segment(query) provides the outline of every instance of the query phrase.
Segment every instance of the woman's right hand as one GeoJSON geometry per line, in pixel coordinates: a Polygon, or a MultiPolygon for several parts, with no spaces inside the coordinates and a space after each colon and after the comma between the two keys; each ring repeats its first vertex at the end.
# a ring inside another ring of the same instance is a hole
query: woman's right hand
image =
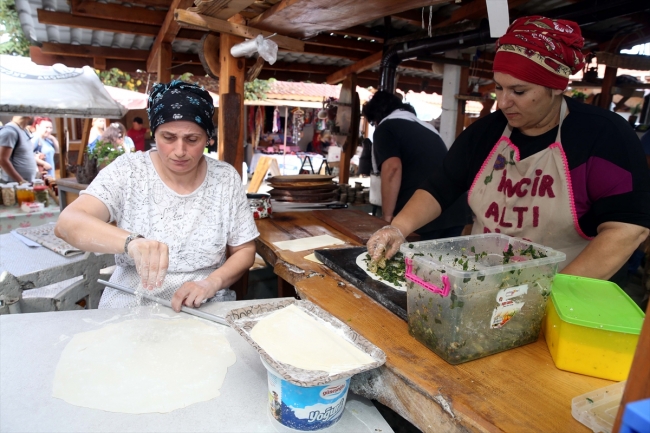
{"type": "Polygon", "coordinates": [[[169,263],[169,250],[166,244],[153,240],[142,238],[138,238],[131,241],[128,246],[128,255],[134,259],[137,272],[140,275],[143,288],[150,290],[162,287],[167,271],[169,263]]]}
{"type": "Polygon", "coordinates": [[[367,244],[368,254],[370,255],[373,262],[378,262],[383,257],[390,259],[398,252],[400,245],[406,242],[406,239],[398,228],[394,226],[389,225],[383,227],[374,233],[368,241],[367,244]]]}

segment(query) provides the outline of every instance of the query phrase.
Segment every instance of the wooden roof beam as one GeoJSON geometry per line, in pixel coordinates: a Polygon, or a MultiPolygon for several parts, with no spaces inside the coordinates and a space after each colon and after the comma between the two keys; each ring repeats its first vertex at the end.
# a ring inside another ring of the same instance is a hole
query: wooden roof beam
{"type": "Polygon", "coordinates": [[[108,20],[110,19],[88,18],[83,18],[77,17],[69,13],[50,11],[39,9],[37,11],[38,20],[41,24],[62,26],[73,28],[83,28],[91,30],[98,30],[110,32],[133,34],[145,36],[155,36],[158,32],[158,26],[144,24],[135,26],[130,23],[108,20]]]}
{"type": "Polygon", "coordinates": [[[598,51],[604,51],[608,50],[611,52],[613,50],[628,49],[635,45],[650,42],[650,28],[646,28],[630,34],[625,34],[613,39],[609,41],[601,42],[598,46],[598,51]]]}
{"type": "MultiPolygon", "coordinates": [[[[190,28],[229,34],[250,39],[254,38],[258,35],[262,35],[266,37],[271,35],[271,33],[263,31],[242,25],[198,14],[184,10],[177,9],[174,14],[175,20],[179,26],[190,28]]],[[[294,52],[304,52],[304,42],[293,38],[278,35],[273,37],[273,41],[277,43],[279,47],[287,49],[294,52]]]]}
{"type": "MultiPolygon", "coordinates": [[[[485,1],[479,0],[475,0],[475,1],[468,3],[453,11],[450,17],[441,21],[439,21],[431,27],[444,27],[465,20],[475,20],[487,17],[487,6],[485,1]]],[[[530,0],[508,0],[508,8],[511,10],[525,3],[530,0]]]]}
{"type": "Polygon", "coordinates": [[[101,3],[97,1],[85,0],[71,0],[71,14],[75,16],[81,16],[93,18],[101,18],[110,17],[111,20],[134,23],[159,26],[163,24],[167,11],[150,10],[139,7],[126,7],[118,4],[110,3],[101,3]]]}
{"type": "Polygon", "coordinates": [[[380,64],[383,54],[383,50],[371,55],[328,76],[326,80],[328,84],[337,84],[345,80],[350,74],[357,74],[373,68],[380,64]]]}
{"type": "Polygon", "coordinates": [[[173,0],[166,14],[165,19],[157,34],[154,43],[151,48],[147,61],[147,72],[154,72],[161,47],[163,43],[172,43],[181,28],[181,27],[174,18],[177,9],[184,9],[193,5],[193,0],[173,0]]]}
{"type": "MultiPolygon", "coordinates": [[[[93,57],[119,60],[146,61],[149,55],[149,50],[139,50],[119,48],[101,47],[86,45],[59,44],[57,43],[43,42],[41,49],[44,54],[69,56],[78,57],[93,57]]],[[[176,64],[180,63],[201,64],[198,55],[187,53],[172,53],[172,63],[176,64]]]]}
{"type": "MultiPolygon", "coordinates": [[[[359,51],[351,50],[347,50],[343,48],[336,48],[324,46],[305,43],[304,54],[312,54],[325,56],[330,57],[334,57],[346,59],[353,61],[357,61],[362,59],[366,54],[366,53],[359,51]]],[[[291,51],[281,49],[279,51],[289,52],[291,51]]]]}
{"type": "MultiPolygon", "coordinates": [[[[41,24],[61,26],[71,28],[79,28],[117,33],[133,34],[152,37],[157,35],[159,31],[160,26],[149,25],[143,24],[135,26],[130,23],[114,21],[107,19],[84,17],[78,17],[71,14],[63,12],[47,11],[39,8],[37,11],[38,20],[41,24]]],[[[178,34],[176,39],[194,40],[199,41],[205,32],[186,29],[182,29],[178,34]]]]}
{"type": "Polygon", "coordinates": [[[138,5],[155,7],[162,8],[169,8],[170,0],[133,0],[129,2],[138,5]]]}
{"type": "Polygon", "coordinates": [[[358,25],[360,26],[354,26],[346,29],[340,30],[334,30],[330,33],[341,35],[346,35],[359,38],[370,40],[374,40],[379,43],[384,43],[384,37],[373,34],[372,29],[364,26],[358,25]]]}
{"type": "Polygon", "coordinates": [[[365,41],[360,41],[350,38],[344,38],[337,36],[323,35],[319,35],[312,38],[305,40],[306,43],[337,48],[342,48],[350,50],[362,51],[374,53],[375,52],[382,49],[382,44],[365,41]]]}
{"type": "MultiPolygon", "coordinates": [[[[79,67],[87,66],[94,67],[94,58],[86,56],[60,55],[56,55],[44,53],[39,47],[30,46],[30,57],[33,62],[37,64],[50,66],[56,63],[62,63],[69,67],[79,67]]],[[[113,68],[117,68],[125,72],[135,72],[139,70],[144,70],[146,65],[145,59],[140,60],[106,59],[106,70],[113,68]]],[[[172,70],[175,75],[179,75],[188,72],[198,76],[205,76],[205,72],[201,65],[189,64],[185,64],[172,70]]]]}

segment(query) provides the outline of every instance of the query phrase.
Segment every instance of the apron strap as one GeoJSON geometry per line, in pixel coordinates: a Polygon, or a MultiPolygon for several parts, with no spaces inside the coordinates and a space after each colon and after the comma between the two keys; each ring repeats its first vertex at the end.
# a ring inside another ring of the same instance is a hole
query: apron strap
{"type": "MultiPolygon", "coordinates": [[[[566,101],[562,95],[561,107],[560,112],[560,119],[559,126],[555,142],[561,143],[560,136],[561,129],[563,121],[567,115],[568,107],[566,101]]],[[[512,131],[512,127],[508,124],[507,124],[502,135],[503,137],[510,138],[512,131]]]]}

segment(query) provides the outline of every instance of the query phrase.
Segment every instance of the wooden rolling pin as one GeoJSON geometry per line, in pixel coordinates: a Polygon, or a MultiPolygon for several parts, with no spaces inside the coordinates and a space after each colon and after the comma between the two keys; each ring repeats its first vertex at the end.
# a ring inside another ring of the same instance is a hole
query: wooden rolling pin
{"type": "MultiPolygon", "coordinates": [[[[171,302],[142,292],[136,293],[135,290],[128,287],[113,283],[98,278],[98,282],[112,288],[134,295],[140,295],[144,298],[155,302],[172,309],[171,302]]],[[[181,312],[182,312],[221,324],[227,326],[229,326],[228,322],[222,317],[203,312],[197,309],[181,306],[181,312]]]]}

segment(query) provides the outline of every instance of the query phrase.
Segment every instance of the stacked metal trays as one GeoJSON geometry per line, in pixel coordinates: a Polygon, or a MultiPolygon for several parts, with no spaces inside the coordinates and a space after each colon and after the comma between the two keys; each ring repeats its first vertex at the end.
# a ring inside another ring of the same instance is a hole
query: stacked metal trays
{"type": "Polygon", "coordinates": [[[271,177],[268,181],[273,188],[269,192],[271,196],[274,200],[283,202],[306,203],[323,203],[330,202],[336,199],[338,185],[333,180],[334,176],[328,175],[288,175],[286,176],[277,176],[271,177]]]}

